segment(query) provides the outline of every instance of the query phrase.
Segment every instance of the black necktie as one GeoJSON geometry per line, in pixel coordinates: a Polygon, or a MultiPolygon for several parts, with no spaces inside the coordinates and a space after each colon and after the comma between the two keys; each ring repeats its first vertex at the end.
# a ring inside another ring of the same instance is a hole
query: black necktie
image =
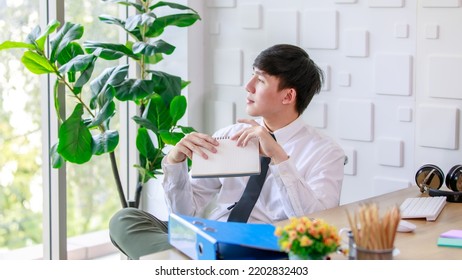
{"type": "MultiPolygon", "coordinates": [[[[259,196],[266,178],[267,173],[271,159],[268,157],[260,157],[261,173],[257,175],[250,176],[249,180],[243,194],[240,199],[233,207],[228,219],[229,222],[239,222],[246,223],[255,204],[259,196]]],[[[273,137],[274,139],[274,134],[271,134],[273,137]]]]}

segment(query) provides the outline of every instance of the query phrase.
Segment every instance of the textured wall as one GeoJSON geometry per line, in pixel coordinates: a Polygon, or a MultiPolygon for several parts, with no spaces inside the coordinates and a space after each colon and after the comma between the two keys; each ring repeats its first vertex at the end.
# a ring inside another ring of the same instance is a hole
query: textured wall
{"type": "Polygon", "coordinates": [[[460,110],[462,103],[462,7],[460,0],[302,0],[271,1],[267,0],[216,0],[205,2],[203,18],[205,59],[204,84],[207,100],[204,105],[206,130],[210,132],[224,125],[234,122],[236,118],[245,117],[245,83],[251,75],[253,58],[262,50],[275,43],[291,43],[303,47],[325,72],[327,78],[321,93],[315,97],[304,115],[306,121],[337,140],[342,145],[350,161],[345,167],[345,178],[342,196],[342,203],[348,202],[388,192],[414,184],[414,174],[419,167],[427,162],[437,164],[445,171],[456,164],[462,164],[462,155],[460,151],[460,110]]]}

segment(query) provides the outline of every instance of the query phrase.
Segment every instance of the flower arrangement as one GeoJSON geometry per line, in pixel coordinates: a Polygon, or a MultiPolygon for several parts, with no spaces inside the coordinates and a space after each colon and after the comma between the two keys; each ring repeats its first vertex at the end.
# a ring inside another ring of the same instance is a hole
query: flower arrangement
{"type": "Polygon", "coordinates": [[[281,249],[289,254],[289,258],[293,255],[300,259],[322,259],[329,254],[336,251],[340,245],[340,237],[336,228],[330,225],[321,219],[310,220],[312,219],[305,217],[296,218],[290,218],[290,223],[282,227],[276,227],[274,234],[279,238],[278,243],[281,249]]]}

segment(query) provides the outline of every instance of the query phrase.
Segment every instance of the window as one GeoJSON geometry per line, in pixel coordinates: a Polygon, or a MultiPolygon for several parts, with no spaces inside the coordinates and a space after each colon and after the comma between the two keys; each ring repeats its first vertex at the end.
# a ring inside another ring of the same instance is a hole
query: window
{"type": "MultiPolygon", "coordinates": [[[[68,237],[79,235],[108,228],[108,221],[115,211],[120,208],[120,205],[108,153],[100,156],[94,156],[90,162],[83,165],[67,164],[67,231],[68,237]]],[[[98,15],[105,14],[117,15],[119,5],[112,3],[91,0],[77,1],[67,0],[65,3],[65,20],[83,25],[85,31],[81,41],[91,40],[112,42],[116,42],[118,37],[117,29],[98,20],[98,15]]],[[[115,65],[116,61],[106,61],[99,59],[92,77],[96,77],[104,68],[115,65]]],[[[117,128],[118,124],[117,120],[111,123],[113,128],[117,128]]],[[[72,109],[68,109],[66,113],[70,114],[72,109]]]]}
{"type": "MultiPolygon", "coordinates": [[[[39,78],[25,69],[20,62],[21,51],[1,51],[0,56],[0,145],[2,153],[0,160],[0,257],[12,250],[32,246],[40,253],[41,249],[42,235],[42,175],[41,166],[42,162],[41,153],[41,116],[39,78]]],[[[11,40],[22,41],[26,36],[39,22],[39,2],[35,0],[0,0],[0,28],[6,32],[0,32],[0,41],[11,40]]]]}
{"type": "MultiPolygon", "coordinates": [[[[46,99],[47,91],[43,86],[40,77],[29,72],[20,62],[22,50],[0,51],[0,145],[2,152],[0,159],[0,259],[34,259],[43,257],[43,244],[44,229],[48,230],[49,225],[43,222],[48,219],[53,223],[53,219],[44,216],[48,215],[44,209],[48,209],[53,202],[44,200],[44,188],[42,174],[42,164],[48,155],[42,155],[42,134],[47,135],[51,129],[49,124],[43,121],[41,102],[46,99]]],[[[115,211],[121,207],[113,178],[109,156],[106,154],[98,157],[93,157],[91,163],[83,165],[66,164],[66,200],[68,249],[73,250],[76,246],[71,242],[78,239],[79,246],[85,246],[86,239],[82,237],[108,228],[108,221],[115,211]]],[[[85,0],[81,1],[64,1],[65,20],[84,25],[85,31],[82,40],[105,40],[115,42],[118,37],[117,29],[99,21],[97,15],[106,14],[118,15],[119,5],[102,1],[85,0]]],[[[20,0],[0,0],[0,26],[5,32],[0,33],[0,41],[24,41],[27,35],[41,20],[39,12],[44,7],[51,9],[47,4],[52,1],[20,0]]],[[[94,78],[103,68],[118,62],[105,62],[101,60],[93,74],[94,78]]],[[[69,258],[86,258],[81,254],[71,254],[69,258]]],[[[118,128],[119,119],[112,122],[113,128],[118,128]]],[[[54,105],[48,104],[51,111],[54,105]]],[[[50,139],[53,145],[56,139],[50,139]]],[[[121,149],[117,149],[117,158],[121,149]]],[[[56,246],[48,244],[44,246],[56,246]]]]}

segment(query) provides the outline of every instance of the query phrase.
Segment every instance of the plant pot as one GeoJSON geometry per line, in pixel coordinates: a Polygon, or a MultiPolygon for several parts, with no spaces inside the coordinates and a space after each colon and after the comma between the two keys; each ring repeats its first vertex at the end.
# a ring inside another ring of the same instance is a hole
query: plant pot
{"type": "Polygon", "coordinates": [[[159,175],[156,179],[151,179],[144,184],[141,195],[139,208],[153,215],[159,219],[165,221],[167,221],[169,217],[169,209],[166,202],[165,194],[164,190],[162,186],[163,176],[159,175]]]}
{"type": "Polygon", "coordinates": [[[324,260],[325,258],[325,256],[317,256],[319,255],[313,256],[301,256],[296,254],[292,252],[289,252],[288,255],[288,259],[291,260],[324,260]]]}

